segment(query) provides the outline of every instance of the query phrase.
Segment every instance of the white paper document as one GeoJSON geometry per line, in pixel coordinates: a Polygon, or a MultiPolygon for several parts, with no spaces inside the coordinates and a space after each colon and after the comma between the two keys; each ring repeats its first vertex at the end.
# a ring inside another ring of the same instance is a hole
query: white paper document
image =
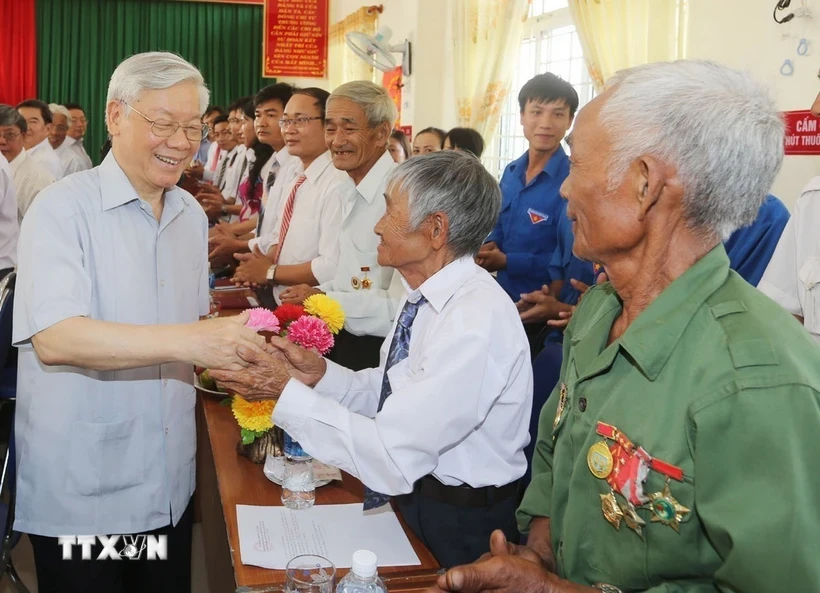
{"type": "Polygon", "coordinates": [[[305,510],[292,510],[282,507],[236,505],[241,563],[272,569],[285,569],[287,564],[293,557],[303,554],[316,554],[328,558],[337,568],[350,568],[353,552],[362,549],[373,551],[378,556],[378,566],[410,566],[421,564],[395,514],[388,510],[364,516],[361,503],[356,504],[315,506],[305,510]]]}

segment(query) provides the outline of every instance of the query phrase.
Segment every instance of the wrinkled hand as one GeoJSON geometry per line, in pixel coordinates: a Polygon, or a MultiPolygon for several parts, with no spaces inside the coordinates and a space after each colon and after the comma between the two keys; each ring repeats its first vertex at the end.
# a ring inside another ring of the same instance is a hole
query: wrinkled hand
{"type": "MultiPolygon", "coordinates": [[[[558,313],[558,319],[554,319],[547,321],[548,325],[562,330],[567,327],[577,307],[580,303],[584,295],[591,286],[572,278],[570,282],[573,287],[580,292],[580,295],[576,306],[572,306],[568,311],[562,311],[558,313]]],[[[608,275],[603,271],[596,279],[596,284],[601,284],[608,281],[608,275]]]]}
{"type": "Polygon", "coordinates": [[[571,306],[564,304],[551,294],[548,286],[544,285],[540,290],[525,294],[521,294],[521,299],[516,304],[522,322],[527,323],[545,322],[551,319],[558,319],[560,312],[571,311],[571,306]]]}
{"type": "Polygon", "coordinates": [[[240,262],[231,281],[240,286],[252,287],[267,284],[267,272],[272,264],[272,260],[262,253],[257,244],[252,253],[235,253],[234,258],[240,262]]]}
{"type": "Polygon", "coordinates": [[[500,251],[494,243],[487,243],[480,249],[478,254],[475,259],[477,264],[490,272],[494,272],[500,270],[505,269],[507,265],[507,255],[500,251]]]}
{"type": "Polygon", "coordinates": [[[436,587],[429,589],[428,593],[456,592],[477,593],[488,591],[497,591],[501,593],[558,593],[557,585],[558,579],[543,566],[541,559],[536,553],[524,546],[519,546],[509,543],[502,532],[496,530],[492,535],[490,541],[490,551],[473,564],[452,568],[439,578],[436,587]]]}
{"type": "Polygon", "coordinates": [[[186,168],[185,172],[189,177],[200,180],[203,178],[204,170],[203,164],[197,162],[197,163],[193,165],[186,168]]]}
{"type": "Polygon", "coordinates": [[[301,305],[307,297],[317,294],[323,294],[323,292],[318,289],[305,284],[300,284],[289,287],[281,293],[279,298],[282,303],[301,305]]]}
{"type": "Polygon", "coordinates": [[[262,351],[242,347],[237,350],[239,355],[246,364],[247,368],[236,370],[223,370],[211,368],[209,372],[211,377],[216,380],[221,387],[229,392],[238,394],[248,401],[275,399],[280,396],[291,377],[286,364],[283,359],[279,356],[262,351]]]}
{"type": "Polygon", "coordinates": [[[327,364],[324,358],[291,342],[287,339],[273,336],[270,345],[278,352],[286,362],[290,376],[308,386],[313,387],[319,382],[326,372],[327,364]]]}
{"type": "Polygon", "coordinates": [[[246,311],[237,316],[229,318],[220,318],[205,320],[189,325],[192,335],[186,336],[186,343],[192,349],[188,358],[194,365],[209,368],[217,368],[239,370],[248,366],[247,362],[236,353],[240,347],[252,352],[264,353],[265,343],[264,338],[245,326],[249,316],[246,311]]]}

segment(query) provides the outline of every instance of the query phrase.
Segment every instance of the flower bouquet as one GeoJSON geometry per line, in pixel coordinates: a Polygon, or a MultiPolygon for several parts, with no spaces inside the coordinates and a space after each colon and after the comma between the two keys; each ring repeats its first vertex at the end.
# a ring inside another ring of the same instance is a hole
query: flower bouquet
{"type": "MultiPolygon", "coordinates": [[[[334,337],[344,326],[345,315],[339,303],[325,294],[317,294],[306,299],[303,305],[281,305],[273,311],[259,307],[248,310],[249,318],[246,326],[269,338],[273,336],[283,337],[300,346],[325,356],[334,346],[334,337]]],[[[263,463],[268,453],[274,456],[281,455],[282,445],[281,431],[274,430],[272,415],[276,401],[272,400],[250,402],[235,394],[222,402],[229,405],[241,431],[241,440],[237,448],[239,453],[257,463],[263,463]]]]}

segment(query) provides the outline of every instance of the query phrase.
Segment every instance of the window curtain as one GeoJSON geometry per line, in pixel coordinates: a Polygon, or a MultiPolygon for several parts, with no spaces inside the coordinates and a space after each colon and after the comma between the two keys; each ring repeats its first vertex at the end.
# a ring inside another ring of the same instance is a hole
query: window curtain
{"type": "Polygon", "coordinates": [[[590,75],[598,93],[602,90],[606,80],[619,70],[651,62],[681,59],[685,56],[688,0],[569,0],[569,8],[578,32],[590,75]]]}
{"type": "Polygon", "coordinates": [[[377,28],[377,10],[369,7],[363,7],[330,27],[328,45],[328,71],[330,90],[334,89],[343,83],[356,80],[372,81],[374,69],[352,51],[346,44],[346,34],[357,31],[369,36],[375,35],[377,28]]]}
{"type": "Polygon", "coordinates": [[[494,136],[505,101],[509,92],[516,58],[521,40],[523,23],[526,18],[529,6],[529,0],[452,0],[451,5],[454,30],[454,85],[457,104],[459,126],[475,128],[487,142],[494,136]]]}
{"type": "Polygon", "coordinates": [[[37,34],[39,97],[47,102],[77,102],[84,106],[89,123],[85,146],[95,164],[99,159],[99,150],[107,135],[104,119],[106,92],[110,77],[117,64],[130,55],[147,51],[165,50],[177,53],[200,69],[211,92],[211,103],[225,106],[237,98],[253,94],[273,79],[262,79],[262,5],[249,5],[183,2],[171,2],[164,0],[37,0],[37,34]]]}
{"type": "Polygon", "coordinates": [[[37,96],[37,80],[35,8],[35,0],[0,0],[0,52],[0,103],[15,105],[23,100],[37,96]]]}

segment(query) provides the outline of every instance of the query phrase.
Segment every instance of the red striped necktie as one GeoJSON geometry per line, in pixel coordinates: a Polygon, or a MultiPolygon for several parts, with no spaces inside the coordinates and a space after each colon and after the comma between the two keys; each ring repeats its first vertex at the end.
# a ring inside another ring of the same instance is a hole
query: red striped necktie
{"type": "Polygon", "coordinates": [[[295,198],[298,190],[306,180],[306,175],[300,175],[298,178],[289,195],[283,212],[278,241],[278,246],[274,260],[274,264],[278,263],[279,258],[290,224],[294,209],[295,198]]]}

